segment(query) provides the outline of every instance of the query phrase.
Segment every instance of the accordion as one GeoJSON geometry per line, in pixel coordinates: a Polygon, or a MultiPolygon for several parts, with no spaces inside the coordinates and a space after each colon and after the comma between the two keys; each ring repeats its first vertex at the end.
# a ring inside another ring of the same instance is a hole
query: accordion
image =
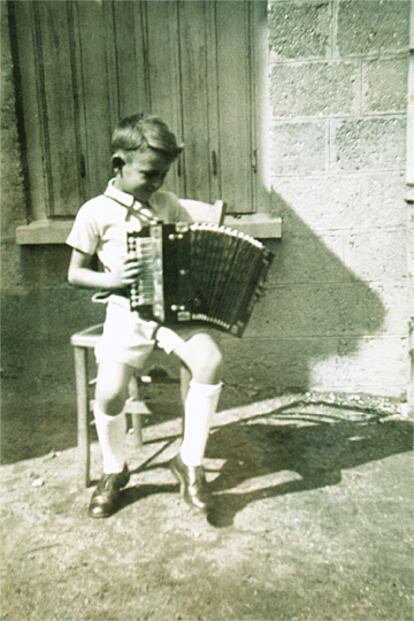
{"type": "Polygon", "coordinates": [[[141,260],[142,271],[138,280],[130,286],[129,296],[131,310],[138,311],[142,317],[155,320],[167,325],[195,321],[207,322],[236,336],[242,335],[256,302],[262,293],[265,280],[273,255],[261,242],[250,236],[224,226],[200,223],[188,224],[157,224],[147,226],[138,232],[128,232],[127,237],[128,252],[141,260]]]}

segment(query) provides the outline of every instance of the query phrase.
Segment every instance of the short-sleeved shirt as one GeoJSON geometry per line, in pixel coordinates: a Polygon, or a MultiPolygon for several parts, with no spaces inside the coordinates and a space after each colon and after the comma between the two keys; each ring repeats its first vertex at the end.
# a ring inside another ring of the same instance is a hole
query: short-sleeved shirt
{"type": "Polygon", "coordinates": [[[173,193],[162,191],[155,192],[145,206],[139,203],[133,196],[118,189],[114,185],[114,180],[111,180],[103,194],[96,197],[83,204],[78,212],[72,229],[66,241],[69,246],[89,255],[97,254],[100,261],[106,271],[112,271],[118,268],[127,253],[127,231],[140,231],[145,226],[156,220],[166,223],[189,222],[189,217],[187,213],[181,206],[177,198],[173,193]]]}

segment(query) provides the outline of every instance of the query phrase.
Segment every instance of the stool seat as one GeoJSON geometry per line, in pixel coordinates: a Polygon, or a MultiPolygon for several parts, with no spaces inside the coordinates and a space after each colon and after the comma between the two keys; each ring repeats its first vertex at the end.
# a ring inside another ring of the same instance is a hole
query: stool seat
{"type": "Polygon", "coordinates": [[[78,347],[94,348],[97,343],[98,338],[102,335],[103,328],[103,324],[97,324],[80,331],[76,333],[71,336],[70,341],[71,345],[78,347]]]}
{"type": "MultiPolygon", "coordinates": [[[[95,383],[95,380],[89,380],[89,370],[88,351],[95,347],[103,330],[103,324],[97,324],[72,334],[70,342],[74,349],[77,408],[77,429],[79,472],[79,486],[88,486],[90,482],[90,413],[93,412],[94,400],[89,398],[89,390],[91,385],[95,383]]],[[[133,434],[137,448],[143,445],[141,416],[151,414],[144,401],[139,399],[138,377],[132,376],[129,386],[129,396],[124,407],[124,413],[131,416],[133,434]]]]}

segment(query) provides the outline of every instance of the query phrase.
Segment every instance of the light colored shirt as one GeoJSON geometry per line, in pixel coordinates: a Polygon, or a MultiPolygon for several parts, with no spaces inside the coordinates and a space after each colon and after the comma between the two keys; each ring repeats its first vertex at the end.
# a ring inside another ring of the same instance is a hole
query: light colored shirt
{"type": "Polygon", "coordinates": [[[72,229],[66,241],[69,246],[89,255],[97,254],[100,261],[106,271],[114,271],[123,261],[127,253],[127,231],[140,231],[145,226],[156,220],[166,223],[185,222],[191,221],[187,212],[180,204],[176,196],[170,192],[158,191],[152,195],[147,205],[142,205],[131,195],[116,188],[111,180],[103,194],[89,200],[79,209],[72,229]]]}

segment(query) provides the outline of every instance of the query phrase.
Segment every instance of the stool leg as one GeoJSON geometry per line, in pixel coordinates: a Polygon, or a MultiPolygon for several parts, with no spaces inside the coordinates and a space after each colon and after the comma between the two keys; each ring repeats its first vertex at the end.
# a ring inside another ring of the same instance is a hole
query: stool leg
{"type": "MultiPolygon", "coordinates": [[[[142,423],[141,414],[131,413],[132,425],[134,432],[135,447],[140,448],[143,446],[142,423]]],[[[129,397],[137,401],[139,400],[139,394],[138,381],[136,377],[132,376],[128,387],[129,393],[129,397]]]]}
{"type": "Polygon", "coordinates": [[[180,369],[180,393],[182,404],[181,429],[181,434],[184,438],[185,418],[185,404],[188,392],[191,379],[191,373],[187,367],[181,364],[180,369]]]}
{"type": "Polygon", "coordinates": [[[88,388],[88,366],[87,368],[88,356],[87,349],[82,347],[74,347],[75,372],[77,403],[77,434],[79,467],[79,483],[81,487],[88,487],[90,480],[90,450],[89,427],[88,388]]]}

